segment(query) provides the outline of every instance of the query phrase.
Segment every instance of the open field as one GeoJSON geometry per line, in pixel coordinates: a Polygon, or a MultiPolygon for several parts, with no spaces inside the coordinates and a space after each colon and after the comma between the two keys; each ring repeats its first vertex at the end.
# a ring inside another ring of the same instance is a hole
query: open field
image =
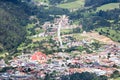
{"type": "Polygon", "coordinates": [[[89,37],[85,36],[84,36],[79,33],[75,33],[77,34],[73,34],[72,37],[79,41],[85,39],[89,37]]]}
{"type": "Polygon", "coordinates": [[[5,57],[5,54],[0,54],[0,57],[5,57]]]}
{"type": "Polygon", "coordinates": [[[72,32],[72,29],[62,29],[61,32],[61,34],[68,33],[72,32]]]}
{"type": "Polygon", "coordinates": [[[84,0],[74,0],[73,2],[69,2],[57,5],[59,6],[57,7],[69,9],[73,9],[80,8],[84,6],[84,0]]]}
{"type": "Polygon", "coordinates": [[[44,2],[48,3],[48,0],[33,0],[36,1],[44,2]]]}
{"type": "Polygon", "coordinates": [[[120,80],[120,77],[115,79],[109,79],[112,80],[120,80]]]}
{"type": "Polygon", "coordinates": [[[120,3],[111,3],[104,5],[97,8],[97,11],[102,10],[106,11],[107,10],[111,10],[117,8],[119,8],[120,7],[120,3]]]}
{"type": "Polygon", "coordinates": [[[119,78],[113,79],[116,80],[120,80],[120,76],[119,78]]]}
{"type": "Polygon", "coordinates": [[[47,39],[46,37],[38,37],[36,38],[32,38],[32,40],[33,42],[40,41],[47,39]]]}
{"type": "Polygon", "coordinates": [[[108,44],[114,43],[115,45],[115,42],[109,38],[105,36],[101,35],[98,34],[100,33],[94,32],[86,32],[88,33],[84,33],[80,35],[86,37],[89,39],[93,39],[99,41],[103,43],[108,44]]]}
{"type": "MultiPolygon", "coordinates": [[[[108,27],[104,28],[98,28],[97,31],[100,32],[101,32],[101,30],[106,33],[109,32],[110,35],[107,35],[108,37],[115,41],[116,41],[120,40],[120,34],[119,36],[120,32],[120,31],[116,31],[112,29],[108,29],[110,28],[108,27]]],[[[105,35],[104,33],[103,35],[105,35]]]]}

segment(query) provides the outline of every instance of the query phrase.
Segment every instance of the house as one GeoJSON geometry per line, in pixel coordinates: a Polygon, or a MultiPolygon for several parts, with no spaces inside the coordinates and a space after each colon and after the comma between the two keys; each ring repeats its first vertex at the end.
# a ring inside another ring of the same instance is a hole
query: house
{"type": "Polygon", "coordinates": [[[32,62],[33,61],[36,61],[40,63],[44,63],[47,62],[47,57],[44,53],[40,52],[35,52],[31,57],[32,62]]]}
{"type": "Polygon", "coordinates": [[[106,71],[104,70],[96,69],[92,69],[92,72],[97,74],[98,75],[105,75],[106,73],[106,71]]]}
{"type": "Polygon", "coordinates": [[[4,59],[0,60],[0,68],[6,67],[7,66],[4,60],[2,60],[4,59]]]}

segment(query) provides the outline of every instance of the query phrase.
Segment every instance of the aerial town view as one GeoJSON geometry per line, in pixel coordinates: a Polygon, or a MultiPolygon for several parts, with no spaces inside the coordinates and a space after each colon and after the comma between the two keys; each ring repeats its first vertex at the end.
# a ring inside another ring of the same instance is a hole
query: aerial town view
{"type": "Polygon", "coordinates": [[[0,0],[0,80],[120,80],[120,0],[0,0]]]}

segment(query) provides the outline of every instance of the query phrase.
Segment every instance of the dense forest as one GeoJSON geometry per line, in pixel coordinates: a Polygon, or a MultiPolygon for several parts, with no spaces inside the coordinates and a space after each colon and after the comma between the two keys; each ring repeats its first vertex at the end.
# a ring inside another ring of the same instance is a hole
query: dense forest
{"type": "Polygon", "coordinates": [[[24,4],[23,4],[16,0],[0,0],[0,52],[4,51],[4,50],[8,51],[13,52],[18,45],[23,41],[24,41],[26,32],[25,29],[25,27],[24,27],[28,22],[28,18],[29,14],[27,14],[28,10],[27,6],[24,4]]]}

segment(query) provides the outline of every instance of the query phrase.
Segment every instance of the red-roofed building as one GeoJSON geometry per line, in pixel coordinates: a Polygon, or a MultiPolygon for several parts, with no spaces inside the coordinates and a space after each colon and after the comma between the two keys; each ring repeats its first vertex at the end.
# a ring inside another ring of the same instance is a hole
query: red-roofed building
{"type": "Polygon", "coordinates": [[[36,52],[31,56],[31,60],[40,62],[41,63],[45,63],[47,60],[47,56],[41,52],[36,52]]]}

